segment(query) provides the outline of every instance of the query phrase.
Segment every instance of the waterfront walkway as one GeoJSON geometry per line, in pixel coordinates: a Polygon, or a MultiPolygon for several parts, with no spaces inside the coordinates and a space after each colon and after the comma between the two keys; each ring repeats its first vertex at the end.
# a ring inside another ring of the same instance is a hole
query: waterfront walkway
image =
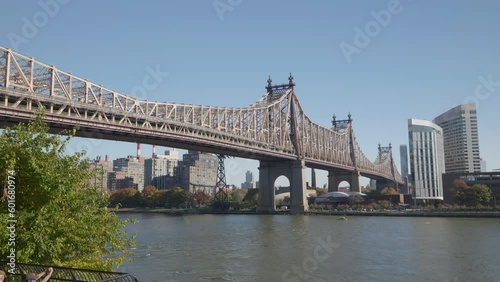
{"type": "MultiPolygon", "coordinates": [[[[51,266],[54,270],[52,275],[50,281],[98,282],[139,282],[135,277],[129,274],[120,272],[114,272],[100,271],[85,269],[51,266]]],[[[6,277],[5,282],[21,281],[22,276],[28,273],[35,273],[37,274],[45,271],[50,266],[46,265],[42,265],[19,263],[15,262],[14,275],[10,270],[12,265],[5,261],[0,261],[0,269],[6,273],[6,277]]]]}

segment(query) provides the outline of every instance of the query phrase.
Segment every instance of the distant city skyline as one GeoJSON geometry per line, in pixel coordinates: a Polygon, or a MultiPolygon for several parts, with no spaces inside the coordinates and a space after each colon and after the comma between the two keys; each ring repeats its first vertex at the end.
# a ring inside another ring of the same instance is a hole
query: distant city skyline
{"type": "MultiPolygon", "coordinates": [[[[257,0],[245,1],[230,12],[219,14],[211,2],[168,1],[151,3],[89,0],[85,2],[67,1],[49,15],[39,2],[8,1],[2,6],[7,12],[1,18],[0,45],[125,94],[154,101],[230,107],[243,107],[253,103],[263,95],[269,74],[275,83],[285,82],[290,72],[294,74],[297,94],[306,115],[316,123],[329,127],[333,113],[340,119],[351,113],[357,140],[368,158],[375,161],[378,144],[398,146],[408,144],[407,118],[430,120],[458,104],[476,103],[481,158],[488,163],[489,170],[500,169],[499,130],[498,126],[500,97],[500,39],[498,35],[500,1],[441,1],[437,2],[415,1],[401,1],[397,7],[388,9],[388,1],[323,1],[316,3],[292,0],[285,5],[279,2],[257,0]],[[373,15],[387,10],[391,18],[382,24],[373,15]],[[34,15],[48,15],[42,26],[34,15]],[[348,44],[354,53],[346,55],[345,48],[348,44]],[[284,44],[284,38],[290,39],[291,44],[284,44]],[[94,20],[81,16],[91,14],[94,20]]],[[[117,158],[135,154],[135,143],[76,138],[70,142],[69,153],[87,149],[89,158],[107,155],[117,158]]],[[[238,185],[244,182],[247,169],[258,176],[258,162],[254,160],[226,159],[227,181],[238,185]]],[[[316,170],[317,187],[327,183],[327,171],[316,170]]],[[[394,149],[395,162],[400,169],[399,151],[394,149]]],[[[150,155],[148,145],[143,144],[142,155],[150,155]]]]}

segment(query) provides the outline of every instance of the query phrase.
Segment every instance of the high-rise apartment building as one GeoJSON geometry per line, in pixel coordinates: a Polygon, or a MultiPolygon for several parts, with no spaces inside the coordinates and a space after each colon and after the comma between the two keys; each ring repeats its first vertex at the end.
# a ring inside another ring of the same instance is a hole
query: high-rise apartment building
{"type": "Polygon", "coordinates": [[[95,170],[95,174],[94,176],[90,181],[90,183],[101,190],[101,192],[105,192],[109,189],[108,186],[108,172],[111,172],[113,169],[113,163],[109,161],[108,162],[108,157],[107,154],[104,160],[102,160],[100,156],[97,156],[95,160],[94,160],[90,163],[90,167],[94,170],[95,170]]]}
{"type": "Polygon", "coordinates": [[[400,153],[401,171],[401,175],[403,178],[408,176],[408,149],[407,145],[400,145],[400,153]]]}
{"type": "Polygon", "coordinates": [[[400,157],[401,175],[405,184],[400,187],[400,192],[404,194],[408,194],[410,193],[409,188],[409,179],[408,164],[408,146],[406,145],[400,145],[400,157]]]}
{"type": "Polygon", "coordinates": [[[127,158],[120,158],[113,161],[113,171],[120,172],[124,172],[127,177],[133,178],[133,182],[137,185],[137,189],[141,192],[144,188],[144,165],[142,157],[138,159],[132,156],[128,156],[127,158]]]}
{"type": "Polygon", "coordinates": [[[251,171],[247,171],[246,174],[246,181],[241,184],[241,188],[244,189],[250,189],[254,188],[254,180],[253,173],[251,171]]]}
{"type": "Polygon", "coordinates": [[[180,179],[181,187],[191,192],[195,192],[199,190],[203,191],[208,194],[214,194],[217,179],[218,157],[212,154],[189,150],[188,153],[183,155],[183,159],[178,166],[177,175],[180,179]]]}
{"type": "Polygon", "coordinates": [[[173,177],[174,177],[175,169],[178,165],[179,159],[179,155],[178,151],[165,151],[165,155],[155,155],[150,159],[146,159],[144,165],[144,186],[153,185],[153,179],[154,181],[154,186],[158,189],[169,189],[171,185],[173,177]]]}
{"type": "Polygon", "coordinates": [[[416,119],[408,119],[410,166],[412,177],[413,196],[417,200],[443,200],[443,193],[442,174],[445,173],[443,139],[443,132],[441,127],[429,121],[416,119]]]}
{"type": "Polygon", "coordinates": [[[459,106],[455,107],[435,118],[434,123],[440,126],[443,130],[444,141],[445,161],[446,172],[480,172],[481,170],[479,147],[476,104],[464,104],[459,106]]]}
{"type": "Polygon", "coordinates": [[[138,189],[138,184],[134,183],[134,179],[131,177],[127,176],[127,173],[122,171],[112,171],[107,173],[107,186],[110,191],[112,191],[124,188],[133,188],[138,189]]]}

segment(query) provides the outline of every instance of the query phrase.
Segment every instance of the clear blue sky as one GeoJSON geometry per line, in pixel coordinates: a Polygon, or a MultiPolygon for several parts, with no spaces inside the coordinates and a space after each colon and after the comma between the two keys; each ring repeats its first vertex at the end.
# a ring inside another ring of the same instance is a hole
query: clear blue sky
{"type": "MultiPolygon", "coordinates": [[[[285,82],[289,72],[293,72],[297,86],[296,91],[303,107],[312,120],[328,127],[333,113],[341,118],[352,112],[357,138],[367,156],[375,160],[378,142],[384,145],[392,142],[399,166],[399,144],[407,144],[407,118],[418,118],[430,120],[454,106],[477,98],[481,157],[487,161],[488,169],[500,168],[499,132],[500,72],[500,2],[495,0],[483,1],[395,1],[291,1],[238,0],[174,1],[67,1],[43,0],[39,1],[8,1],[2,4],[2,15],[0,19],[0,45],[11,48],[44,62],[124,93],[131,93],[134,87],[141,86],[148,67],[170,73],[145,97],[150,100],[239,107],[253,103],[263,94],[268,74],[277,82],[285,82]],[[480,85],[479,76],[493,81],[493,85],[476,94],[475,89],[480,85]],[[341,49],[342,45],[357,48],[348,60],[341,49]],[[368,36],[370,43],[356,41],[358,29],[368,36]],[[40,3],[52,3],[46,12],[40,3]],[[374,13],[382,16],[376,24],[374,13]],[[32,23],[37,31],[28,28],[32,23]]],[[[76,139],[72,143],[72,150],[86,148],[90,157],[107,154],[114,158],[135,153],[135,144],[118,142],[76,139]]],[[[257,178],[257,161],[236,159],[229,161],[228,183],[239,184],[244,181],[244,172],[251,169],[257,178]]],[[[326,172],[319,172],[318,185],[326,183],[326,172]]],[[[143,146],[143,155],[150,155],[150,146],[143,146]]]]}

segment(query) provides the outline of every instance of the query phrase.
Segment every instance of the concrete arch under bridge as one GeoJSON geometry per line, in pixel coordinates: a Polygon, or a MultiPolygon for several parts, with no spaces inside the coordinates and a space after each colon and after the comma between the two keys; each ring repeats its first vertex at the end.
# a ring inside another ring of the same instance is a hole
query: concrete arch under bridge
{"type": "MultiPolygon", "coordinates": [[[[308,210],[306,175],[306,168],[305,161],[301,160],[295,160],[293,161],[260,161],[259,168],[259,190],[257,211],[263,213],[276,211],[275,198],[275,193],[274,184],[279,177],[284,176],[290,181],[290,211],[293,215],[303,213],[308,210]]],[[[360,175],[359,171],[351,171],[331,170],[328,175],[328,192],[338,191],[339,184],[344,181],[350,183],[351,191],[362,192],[359,183],[360,175]]]]}
{"type": "Polygon", "coordinates": [[[360,176],[361,176],[359,171],[329,171],[328,178],[328,192],[332,192],[339,191],[339,186],[343,181],[348,182],[350,186],[350,190],[353,192],[361,192],[360,180],[360,176]]]}
{"type": "Polygon", "coordinates": [[[258,203],[257,212],[272,212],[276,210],[275,201],[275,195],[274,184],[277,178],[281,176],[287,177],[290,183],[290,209],[292,213],[302,213],[308,209],[306,179],[306,169],[305,162],[300,160],[296,160],[292,161],[260,161],[259,170],[259,186],[258,203]]]}

